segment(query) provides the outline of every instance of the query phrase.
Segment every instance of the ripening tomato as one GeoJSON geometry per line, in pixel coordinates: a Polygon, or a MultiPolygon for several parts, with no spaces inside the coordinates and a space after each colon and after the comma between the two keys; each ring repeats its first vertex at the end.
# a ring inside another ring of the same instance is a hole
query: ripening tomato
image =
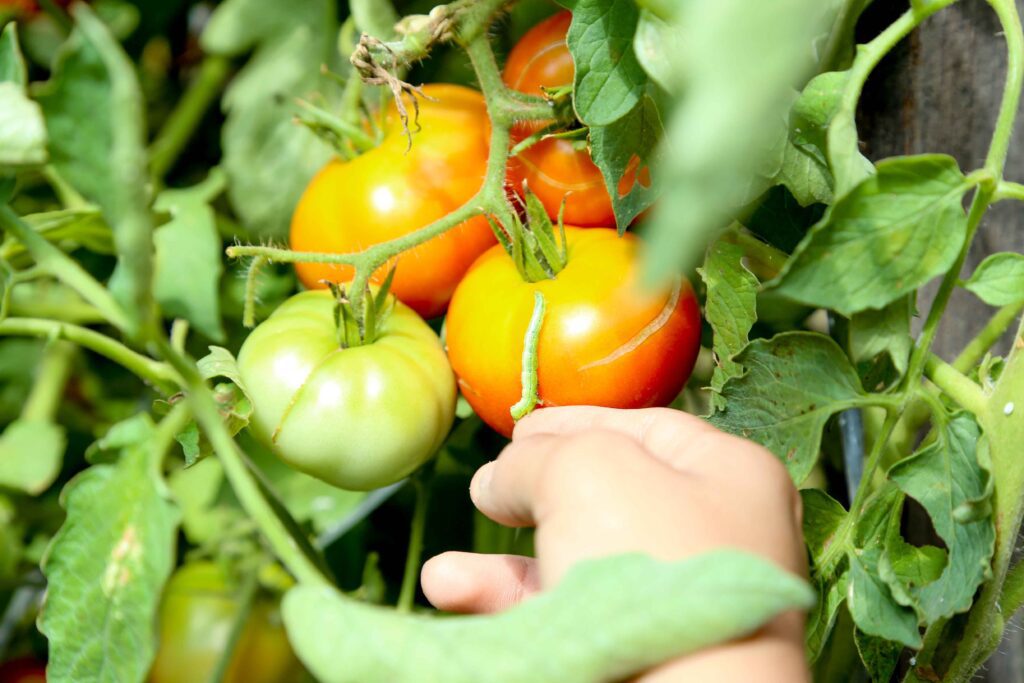
{"type": "Polygon", "coordinates": [[[692,370],[699,349],[700,313],[691,285],[683,277],[670,291],[646,292],[639,287],[638,238],[628,233],[620,238],[614,230],[567,228],[568,264],[555,278],[531,283],[523,280],[510,257],[500,246],[491,249],[475,263],[457,289],[447,316],[447,349],[463,395],[485,422],[508,437],[514,427],[510,409],[522,394],[521,369],[525,335],[534,307],[534,291],[541,291],[547,304],[538,342],[538,406],[591,405],[634,409],[668,404],[677,396],[692,370]]]}
{"type": "Polygon", "coordinates": [[[292,296],[250,334],[238,353],[238,369],[253,406],[253,428],[287,464],[338,487],[363,491],[388,485],[412,473],[435,453],[453,424],[456,395],[454,376],[438,337],[417,314],[398,300],[378,328],[377,338],[369,344],[344,348],[339,345],[334,318],[335,298],[325,290],[313,290],[292,296]]]}
{"type": "MultiPolygon", "coordinates": [[[[0,683],[46,683],[45,665],[32,657],[24,657],[3,662],[0,666],[0,683]]],[[[4,4],[0,2],[0,8],[4,4]]]]}
{"type": "MultiPolygon", "coordinates": [[[[390,112],[385,125],[388,133],[380,145],[351,161],[332,160],[313,178],[296,207],[291,224],[290,243],[293,250],[340,253],[358,252],[376,244],[408,234],[444,216],[468,201],[482,185],[487,163],[489,126],[484,100],[478,92],[456,85],[435,84],[424,86],[425,97],[419,100],[418,132],[414,132],[411,150],[395,109],[390,112]]],[[[472,262],[496,241],[486,218],[476,217],[400,255],[391,292],[426,319],[443,313],[457,284],[472,262]]],[[[301,263],[295,265],[302,283],[309,288],[324,288],[323,279],[341,283],[354,277],[351,266],[301,263]]],[[[382,280],[391,264],[385,265],[376,273],[375,281],[382,280]]]]}
{"type": "MultiPolygon", "coordinates": [[[[508,180],[517,192],[522,192],[523,181],[537,195],[551,218],[556,219],[565,198],[564,221],[568,224],[585,227],[611,227],[616,225],[614,212],[602,173],[592,160],[585,140],[546,138],[532,145],[509,161],[508,180]]],[[[566,43],[566,36],[571,20],[571,13],[565,10],[533,26],[511,50],[503,72],[503,81],[511,88],[528,94],[543,95],[542,89],[572,84],[574,79],[574,65],[566,43]]],[[[513,128],[513,139],[518,141],[539,130],[550,122],[520,122],[513,128]]],[[[636,162],[635,158],[618,184],[618,192],[625,195],[634,186],[636,162]]],[[[639,177],[642,183],[648,182],[645,168],[639,177]]]]}
{"type": "MultiPolygon", "coordinates": [[[[228,644],[236,620],[243,606],[238,596],[238,590],[222,567],[212,562],[193,562],[182,567],[173,574],[164,591],[159,617],[159,647],[149,678],[149,683],[191,683],[210,680],[228,644]]],[[[260,597],[253,604],[223,679],[224,683],[291,683],[303,676],[303,668],[291,650],[276,603],[260,597]]]]}
{"type": "MultiPolygon", "coordinates": [[[[526,32],[509,53],[503,72],[503,80],[508,87],[528,95],[544,96],[544,88],[573,85],[575,73],[574,62],[566,44],[566,37],[572,18],[571,11],[562,11],[538,23],[526,32]]],[[[513,134],[518,140],[548,125],[549,121],[525,121],[515,124],[513,134]]]]}

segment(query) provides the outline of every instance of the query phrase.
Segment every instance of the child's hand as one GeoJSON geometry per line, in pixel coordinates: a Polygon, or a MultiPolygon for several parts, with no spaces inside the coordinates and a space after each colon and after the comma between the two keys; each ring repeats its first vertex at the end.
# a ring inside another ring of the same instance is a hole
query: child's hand
{"type": "MultiPolygon", "coordinates": [[[[479,469],[472,482],[471,495],[478,509],[497,522],[511,526],[536,526],[536,559],[449,552],[431,559],[423,568],[422,581],[427,598],[438,608],[458,612],[489,612],[506,609],[538,590],[553,587],[574,563],[591,558],[639,550],[662,560],[678,560],[716,548],[731,547],[758,553],[797,574],[806,573],[799,498],[782,464],[762,446],[720,432],[695,416],[668,409],[630,410],[576,407],[541,409],[517,424],[512,442],[495,461],[479,469]]],[[[729,643],[677,660],[645,675],[641,681],[750,681],[790,683],[808,680],[803,651],[803,615],[786,614],[742,642],[729,643]]]]}

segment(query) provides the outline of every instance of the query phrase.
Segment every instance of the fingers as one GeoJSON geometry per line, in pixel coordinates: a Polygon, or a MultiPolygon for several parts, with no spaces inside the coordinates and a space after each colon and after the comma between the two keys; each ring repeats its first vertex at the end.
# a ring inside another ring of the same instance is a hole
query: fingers
{"type": "Polygon", "coordinates": [[[594,430],[584,433],[566,436],[543,434],[518,438],[504,449],[497,460],[480,468],[471,482],[470,494],[474,503],[480,511],[498,523],[508,526],[534,526],[554,507],[570,504],[577,492],[604,483],[618,484],[624,472],[653,468],[664,469],[634,440],[618,432],[594,430]]]}
{"type": "Polygon", "coordinates": [[[421,572],[421,581],[424,593],[430,602],[437,608],[445,611],[464,613],[489,613],[504,610],[517,604],[541,589],[535,559],[512,555],[486,555],[458,552],[447,552],[427,560],[421,572]]]}
{"type": "Polygon", "coordinates": [[[711,440],[728,437],[699,417],[668,408],[656,408],[627,410],[589,406],[548,407],[535,411],[517,423],[513,435],[514,440],[544,434],[572,435],[585,433],[595,430],[605,430],[619,433],[635,440],[656,458],[674,467],[681,467],[688,456],[696,453],[711,440]]]}

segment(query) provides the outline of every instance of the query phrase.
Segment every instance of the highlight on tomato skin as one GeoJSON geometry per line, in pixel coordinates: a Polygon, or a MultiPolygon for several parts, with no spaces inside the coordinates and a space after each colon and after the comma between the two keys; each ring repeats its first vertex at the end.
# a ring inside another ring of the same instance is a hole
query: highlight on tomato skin
{"type": "MultiPolygon", "coordinates": [[[[490,127],[481,93],[458,85],[429,84],[419,102],[418,131],[413,132],[411,147],[394,108],[385,122],[387,133],[379,146],[350,161],[332,160],[313,178],[298,203],[291,222],[290,248],[310,252],[354,253],[413,232],[459,208],[478,191],[485,177],[490,127]]],[[[405,253],[381,267],[372,278],[381,283],[392,265],[397,266],[391,292],[426,319],[443,314],[459,280],[477,257],[496,242],[486,218],[479,215],[405,253]]],[[[353,268],[345,265],[298,263],[295,269],[304,286],[311,289],[326,288],[325,281],[344,282],[353,278],[353,268]]]]}
{"type": "Polygon", "coordinates": [[[685,277],[668,289],[650,293],[640,288],[639,238],[629,233],[621,237],[612,229],[567,227],[568,265],[553,279],[526,283],[503,248],[493,247],[474,264],[456,291],[448,313],[446,332],[447,350],[463,396],[486,423],[508,437],[514,425],[509,408],[519,400],[522,389],[521,370],[525,334],[533,311],[535,290],[543,293],[547,307],[538,342],[538,408],[561,405],[594,405],[622,408],[666,406],[678,395],[692,371],[699,350],[700,334],[700,311],[694,291],[685,277]]]}
{"type": "MultiPolygon", "coordinates": [[[[581,227],[612,227],[616,225],[616,218],[603,175],[592,160],[585,140],[548,137],[533,144],[508,161],[508,180],[516,192],[523,193],[523,182],[538,196],[550,217],[556,219],[565,200],[564,215],[565,223],[581,227]]],[[[562,11],[533,26],[510,51],[503,72],[503,80],[508,87],[527,94],[542,96],[545,88],[572,85],[575,72],[574,64],[566,43],[566,37],[572,17],[570,11],[562,11]]],[[[549,125],[550,121],[525,121],[516,123],[512,130],[513,143],[518,142],[549,125]]],[[[618,189],[620,195],[627,194],[634,184],[636,163],[632,163],[620,181],[618,189]]],[[[639,181],[648,184],[647,170],[643,168],[639,181]]]]}

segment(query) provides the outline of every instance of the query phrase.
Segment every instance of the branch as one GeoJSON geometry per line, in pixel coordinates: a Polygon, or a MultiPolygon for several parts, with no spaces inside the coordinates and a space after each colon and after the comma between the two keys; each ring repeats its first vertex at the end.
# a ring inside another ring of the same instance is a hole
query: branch
{"type": "Polygon", "coordinates": [[[952,366],[961,373],[967,372],[981,361],[985,354],[1000,338],[1024,308],[1024,299],[1022,301],[1002,307],[994,314],[982,329],[964,348],[957,358],[953,361],[952,366]]]}
{"type": "Polygon", "coordinates": [[[925,375],[937,386],[963,407],[978,417],[984,414],[988,400],[986,395],[978,385],[933,353],[930,353],[925,364],[925,375]]]}
{"type": "Polygon", "coordinates": [[[112,338],[88,328],[53,320],[29,318],[9,318],[0,322],[0,335],[32,336],[48,339],[64,339],[105,357],[121,365],[159,390],[165,395],[170,395],[176,392],[180,378],[168,365],[138,353],[112,338]]]}

